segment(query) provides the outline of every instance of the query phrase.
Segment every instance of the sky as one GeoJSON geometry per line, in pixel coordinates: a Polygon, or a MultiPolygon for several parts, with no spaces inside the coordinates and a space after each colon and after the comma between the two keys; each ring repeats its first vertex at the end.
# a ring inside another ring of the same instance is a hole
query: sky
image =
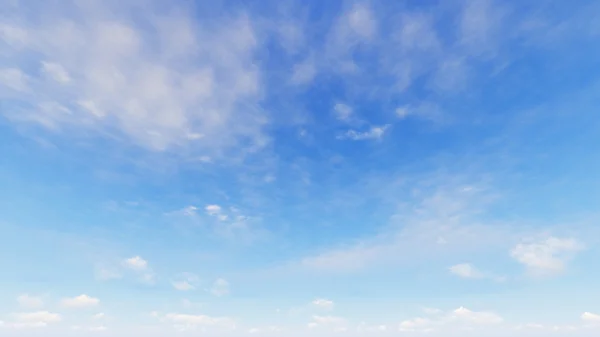
{"type": "Polygon", "coordinates": [[[588,337],[600,335],[600,235],[598,203],[600,199],[600,4],[596,1],[407,0],[397,1],[317,1],[5,0],[0,3],[0,335],[7,337],[68,336],[150,337],[175,336],[444,336],[565,336],[588,337]]]}

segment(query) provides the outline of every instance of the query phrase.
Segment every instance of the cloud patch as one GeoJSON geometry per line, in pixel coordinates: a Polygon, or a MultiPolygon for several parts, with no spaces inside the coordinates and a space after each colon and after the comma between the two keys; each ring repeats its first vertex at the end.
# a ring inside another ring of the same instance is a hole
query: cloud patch
{"type": "Polygon", "coordinates": [[[571,238],[564,238],[550,237],[543,240],[518,244],[510,251],[510,255],[517,261],[525,266],[530,274],[536,276],[546,276],[558,274],[564,271],[567,261],[576,253],[584,249],[584,245],[576,240],[571,238]]]}

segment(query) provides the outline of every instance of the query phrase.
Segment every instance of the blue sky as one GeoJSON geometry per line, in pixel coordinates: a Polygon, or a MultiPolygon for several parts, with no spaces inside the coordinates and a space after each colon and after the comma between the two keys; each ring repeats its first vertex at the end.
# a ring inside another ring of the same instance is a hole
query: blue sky
{"type": "Polygon", "coordinates": [[[8,1],[0,5],[0,332],[2,336],[409,336],[595,336],[600,333],[599,248],[600,134],[600,4],[595,1],[286,1],[8,1]]]}

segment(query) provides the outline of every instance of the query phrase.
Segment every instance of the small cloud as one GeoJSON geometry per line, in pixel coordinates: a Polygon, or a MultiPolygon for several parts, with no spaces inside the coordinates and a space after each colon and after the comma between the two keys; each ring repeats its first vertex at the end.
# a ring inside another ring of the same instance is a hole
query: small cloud
{"type": "Polygon", "coordinates": [[[401,119],[403,119],[407,117],[411,114],[411,111],[409,107],[407,106],[404,106],[396,108],[395,112],[397,117],[401,119]]]}
{"type": "Polygon", "coordinates": [[[65,84],[71,81],[71,79],[68,73],[62,65],[55,63],[43,61],[42,64],[42,72],[44,73],[53,80],[61,84],[65,84]]]}
{"type": "Polygon", "coordinates": [[[355,4],[348,13],[346,13],[345,19],[348,26],[353,33],[360,37],[364,39],[371,39],[375,35],[377,28],[377,22],[375,18],[373,13],[369,7],[363,4],[355,4]]]}
{"type": "Polygon", "coordinates": [[[22,92],[27,91],[28,87],[28,83],[29,79],[27,75],[23,73],[20,69],[14,68],[7,68],[3,69],[0,69],[0,86],[5,86],[15,91],[22,92]]]}
{"type": "Polygon", "coordinates": [[[44,302],[40,297],[36,297],[28,295],[29,294],[26,294],[22,295],[17,298],[17,302],[18,302],[20,307],[30,309],[38,309],[44,306],[44,302]]]}
{"type": "Polygon", "coordinates": [[[46,311],[37,311],[39,312],[21,313],[17,313],[12,315],[13,321],[3,324],[10,327],[19,328],[35,328],[44,327],[49,324],[61,322],[62,318],[60,314],[53,313],[46,311]]]}
{"type": "Polygon", "coordinates": [[[102,267],[97,267],[95,271],[95,275],[96,279],[103,281],[107,281],[115,279],[119,279],[123,276],[117,271],[110,269],[109,269],[102,267]]]}
{"type": "Polygon", "coordinates": [[[229,294],[230,290],[230,287],[229,282],[224,279],[220,278],[213,283],[213,285],[210,290],[211,293],[216,296],[223,296],[229,294]]]}
{"type": "Polygon", "coordinates": [[[129,258],[123,261],[123,265],[128,268],[137,271],[142,271],[147,269],[148,268],[148,264],[146,260],[145,260],[139,256],[134,256],[136,257],[129,258]]]}
{"type": "Polygon", "coordinates": [[[333,108],[336,119],[340,120],[341,121],[346,121],[350,120],[353,115],[353,109],[349,106],[345,104],[341,103],[336,103],[333,108]]]}
{"type": "Polygon", "coordinates": [[[186,281],[179,281],[177,282],[172,282],[173,287],[177,290],[184,291],[194,290],[196,288],[188,282],[186,281]]]}
{"type": "Polygon", "coordinates": [[[196,289],[196,286],[199,280],[197,276],[193,274],[189,273],[183,273],[177,277],[175,281],[172,282],[173,287],[177,290],[182,291],[188,291],[196,289]]]}
{"type": "Polygon", "coordinates": [[[354,130],[349,130],[341,136],[338,136],[338,139],[344,139],[357,140],[355,141],[362,140],[381,139],[387,130],[389,129],[390,125],[384,125],[382,126],[373,126],[367,131],[361,132],[354,130]]]}
{"type": "Polygon", "coordinates": [[[105,315],[104,313],[98,313],[92,316],[92,318],[96,320],[102,319],[106,316],[105,315]]]}
{"type": "Polygon", "coordinates": [[[561,273],[565,268],[565,264],[571,256],[584,248],[583,244],[580,243],[574,239],[564,239],[551,237],[545,240],[537,242],[519,244],[510,251],[510,255],[519,262],[527,267],[528,271],[535,276],[544,276],[561,273]]]}
{"type": "Polygon", "coordinates": [[[453,311],[453,317],[457,319],[464,320],[472,323],[479,324],[497,324],[503,322],[503,318],[495,313],[489,312],[475,312],[463,307],[461,307],[453,311]]]}
{"type": "Polygon", "coordinates": [[[197,214],[196,211],[197,213],[198,208],[192,205],[190,205],[181,210],[181,213],[187,216],[193,216],[197,214]]]}
{"type": "Polygon", "coordinates": [[[334,306],[334,302],[330,300],[324,299],[317,299],[312,302],[312,304],[315,306],[328,310],[332,310],[334,306]]]}
{"type": "Polygon", "coordinates": [[[408,332],[421,331],[426,332],[430,330],[435,323],[431,320],[417,317],[417,318],[402,321],[399,325],[399,331],[404,332],[408,332]]]}
{"type": "Polygon", "coordinates": [[[100,300],[96,298],[91,297],[87,295],[84,294],[73,298],[69,298],[63,299],[60,304],[64,307],[71,308],[80,308],[97,306],[100,302],[100,300]]]}
{"type": "Polygon", "coordinates": [[[584,312],[581,316],[581,319],[586,322],[593,323],[600,323],[600,315],[588,312],[584,312]]]}
{"type": "Polygon", "coordinates": [[[205,315],[194,315],[174,313],[168,313],[163,318],[171,322],[176,325],[180,326],[191,327],[219,327],[231,328],[235,327],[235,322],[232,318],[226,317],[213,317],[205,315]]]}
{"type": "Polygon", "coordinates": [[[221,207],[218,205],[207,205],[205,208],[206,213],[211,216],[216,216],[220,214],[221,212],[221,207]]]}
{"type": "Polygon", "coordinates": [[[317,73],[317,70],[314,59],[313,57],[310,57],[305,60],[295,65],[293,68],[292,74],[290,82],[294,85],[304,85],[309,83],[313,80],[317,73]]]}
{"type": "Polygon", "coordinates": [[[462,263],[464,264],[458,264],[451,267],[449,269],[451,273],[463,278],[468,278],[475,279],[482,278],[485,276],[481,272],[471,265],[467,263],[462,263]]]}
{"type": "Polygon", "coordinates": [[[345,318],[336,316],[323,316],[315,315],[312,317],[314,322],[315,323],[319,325],[339,325],[344,324],[347,322],[345,318]]]}
{"type": "Polygon", "coordinates": [[[423,307],[422,310],[425,314],[432,315],[436,315],[442,313],[443,311],[439,309],[435,308],[423,307]]]}

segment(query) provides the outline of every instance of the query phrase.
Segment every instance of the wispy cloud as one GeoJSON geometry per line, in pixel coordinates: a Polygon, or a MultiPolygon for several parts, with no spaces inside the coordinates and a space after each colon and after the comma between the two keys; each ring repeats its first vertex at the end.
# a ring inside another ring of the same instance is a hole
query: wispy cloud
{"type": "Polygon", "coordinates": [[[216,152],[242,146],[241,139],[252,148],[260,148],[267,141],[261,129],[268,119],[260,112],[250,107],[261,95],[260,70],[253,61],[258,41],[251,17],[243,14],[236,17],[223,18],[228,24],[212,25],[206,21],[202,24],[179,11],[172,15],[156,15],[160,3],[152,1],[140,8],[144,23],[134,19],[138,10],[130,6],[114,6],[109,2],[65,2],[61,11],[48,13],[43,23],[36,23],[17,16],[11,23],[2,22],[2,33],[8,37],[5,55],[11,59],[16,68],[0,71],[0,79],[13,90],[11,97],[21,102],[24,108],[11,107],[3,110],[3,115],[16,122],[34,123],[46,128],[67,132],[114,132],[115,136],[124,138],[150,150],[161,151],[183,146],[189,146],[211,152],[216,152]],[[25,54],[36,56],[27,63],[40,70],[23,75],[26,63],[20,61],[25,54]],[[84,15],[78,21],[70,20],[64,13],[74,11],[84,15]]]}
{"type": "Polygon", "coordinates": [[[338,136],[338,139],[346,139],[358,141],[363,140],[374,140],[381,139],[390,127],[390,125],[384,125],[380,126],[371,126],[368,130],[364,131],[350,130],[347,131],[343,134],[338,136]]]}

